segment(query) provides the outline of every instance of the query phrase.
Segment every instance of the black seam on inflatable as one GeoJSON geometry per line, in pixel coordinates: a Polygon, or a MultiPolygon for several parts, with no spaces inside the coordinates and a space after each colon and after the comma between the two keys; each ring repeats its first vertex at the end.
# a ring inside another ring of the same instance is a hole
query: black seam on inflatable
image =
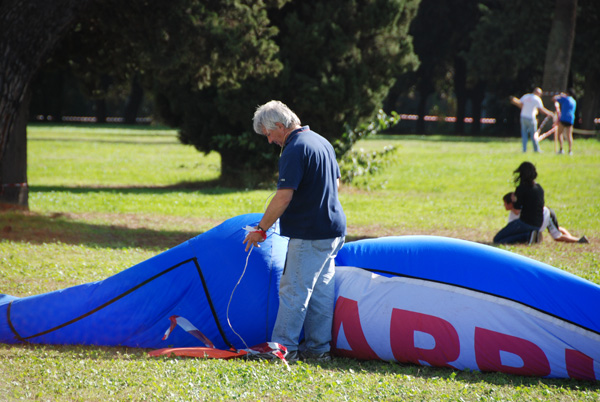
{"type": "MultiPolygon", "coordinates": [[[[194,258],[188,259],[168,268],[165,270],[142,282],[125,292],[90,311],[82,315],[64,323],[42,332],[26,337],[19,337],[18,339],[22,341],[44,335],[65,327],[83,319],[119,300],[127,295],[167,273],[193,260],[196,260],[195,256],[194,258]]],[[[7,316],[9,325],[15,334],[17,333],[13,326],[9,316],[7,316]]]]}
{"type": "Polygon", "coordinates": [[[7,311],[7,321],[11,330],[15,336],[16,339],[22,342],[28,343],[26,339],[22,338],[21,336],[16,330],[11,321],[11,308],[13,301],[12,301],[8,304],[7,311]]]}
{"type": "Polygon", "coordinates": [[[412,279],[415,279],[457,287],[483,294],[485,294],[513,302],[537,311],[565,322],[590,332],[600,335],[600,331],[597,331],[582,325],[546,311],[517,300],[505,296],[501,296],[493,293],[480,290],[457,284],[441,281],[412,276],[398,273],[375,269],[367,268],[359,268],[374,273],[380,273],[400,277],[404,277],[412,279]]]}
{"type": "Polygon", "coordinates": [[[210,296],[209,290],[204,277],[200,266],[196,258],[193,258],[195,264],[202,283],[208,303],[210,307],[214,319],[218,329],[225,343],[232,349],[236,349],[229,341],[227,338],[218,318],[214,305],[210,296]]]}

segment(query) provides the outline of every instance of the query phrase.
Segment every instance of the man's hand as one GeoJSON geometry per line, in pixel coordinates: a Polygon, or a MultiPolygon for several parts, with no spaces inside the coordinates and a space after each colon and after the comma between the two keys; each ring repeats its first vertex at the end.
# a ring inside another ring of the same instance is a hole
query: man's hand
{"type": "Polygon", "coordinates": [[[264,242],[265,239],[261,231],[257,231],[255,232],[249,232],[246,236],[243,242],[246,246],[245,251],[247,252],[250,248],[252,246],[260,247],[259,243],[264,242]]]}

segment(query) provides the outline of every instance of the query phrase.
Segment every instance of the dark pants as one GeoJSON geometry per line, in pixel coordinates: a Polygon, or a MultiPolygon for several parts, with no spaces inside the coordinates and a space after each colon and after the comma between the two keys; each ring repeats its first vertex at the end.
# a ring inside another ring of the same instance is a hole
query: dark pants
{"type": "Polygon", "coordinates": [[[529,241],[531,232],[535,230],[539,230],[539,228],[528,224],[519,219],[515,219],[498,232],[494,238],[493,242],[499,244],[525,243],[529,241]]]}

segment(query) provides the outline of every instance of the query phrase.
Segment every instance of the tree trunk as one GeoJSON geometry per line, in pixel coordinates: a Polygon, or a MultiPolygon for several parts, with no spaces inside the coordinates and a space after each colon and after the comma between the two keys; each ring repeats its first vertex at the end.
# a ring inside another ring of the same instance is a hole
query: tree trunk
{"type": "MultiPolygon", "coordinates": [[[[17,123],[23,115],[27,116],[28,110],[23,110],[24,99],[32,80],[42,64],[75,18],[91,0],[3,0],[0,4],[0,177],[2,188],[12,183],[4,182],[7,176],[26,178],[26,165],[12,166],[7,159],[9,142],[14,146],[26,143],[26,129],[17,123]],[[22,169],[17,175],[13,169],[22,169]]],[[[27,205],[27,194],[21,193],[19,197],[10,197],[9,202],[27,205]]],[[[8,193],[2,192],[2,197],[8,193]]]]}
{"type": "Polygon", "coordinates": [[[486,86],[484,82],[478,81],[474,88],[470,91],[471,95],[470,97],[472,106],[472,114],[473,122],[471,128],[471,134],[476,136],[480,134],[481,130],[482,104],[485,97],[485,90],[486,86]]]}
{"type": "Polygon", "coordinates": [[[98,99],[94,101],[95,107],[95,113],[96,123],[99,124],[106,124],[107,122],[107,108],[106,101],[103,97],[102,99],[98,99]]]}
{"type": "Polygon", "coordinates": [[[467,96],[467,91],[466,84],[467,78],[466,63],[464,59],[457,56],[454,61],[454,90],[457,101],[456,120],[454,127],[454,134],[465,134],[465,124],[467,96]]]}
{"type": "Polygon", "coordinates": [[[577,0],[556,0],[554,14],[554,18],[549,35],[544,68],[543,85],[543,89],[546,94],[550,94],[565,91],[567,87],[573,46],[575,34],[577,4],[577,0]]]}
{"type": "Polygon", "coordinates": [[[62,122],[63,116],[63,112],[65,93],[65,71],[61,69],[57,72],[56,77],[56,92],[54,98],[53,106],[51,110],[54,121],[58,122],[62,122]]]}
{"type": "Polygon", "coordinates": [[[589,130],[595,130],[595,125],[594,120],[598,115],[600,118],[600,99],[599,95],[600,83],[600,72],[590,69],[585,77],[585,87],[584,92],[585,94],[581,102],[582,129],[589,130]]]}
{"type": "Polygon", "coordinates": [[[133,79],[131,85],[131,89],[129,97],[125,108],[124,115],[124,123],[132,125],[136,124],[136,119],[141,105],[143,100],[144,95],[144,91],[142,87],[139,83],[139,79],[137,73],[133,79]]]}
{"type": "Polygon", "coordinates": [[[27,158],[27,140],[26,131],[29,114],[29,104],[31,97],[30,93],[23,99],[15,125],[15,135],[10,138],[6,145],[6,153],[3,161],[5,167],[1,172],[2,175],[0,179],[2,186],[0,192],[0,203],[5,204],[13,204],[21,207],[28,208],[27,158]]]}
{"type": "Polygon", "coordinates": [[[106,74],[103,74],[100,79],[100,89],[103,97],[95,99],[95,116],[97,124],[107,124],[108,112],[107,97],[111,81],[110,77],[106,74]]]}
{"type": "Polygon", "coordinates": [[[425,116],[428,112],[427,107],[427,101],[430,95],[434,90],[433,85],[431,81],[431,76],[427,74],[421,75],[418,85],[419,98],[417,110],[416,134],[426,134],[425,120],[425,116]]]}

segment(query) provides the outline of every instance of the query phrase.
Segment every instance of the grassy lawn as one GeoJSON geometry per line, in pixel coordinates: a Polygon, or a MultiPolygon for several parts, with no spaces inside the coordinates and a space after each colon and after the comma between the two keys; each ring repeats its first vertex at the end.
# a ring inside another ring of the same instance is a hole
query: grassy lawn
{"type": "MultiPolygon", "coordinates": [[[[32,125],[28,131],[30,211],[0,211],[0,293],[21,296],[33,295],[106,278],[203,232],[236,215],[263,211],[272,190],[231,189],[215,186],[220,164],[219,154],[200,155],[194,148],[179,144],[175,131],[156,129],[97,128],[32,125]]],[[[293,366],[289,372],[281,365],[260,362],[149,358],[143,349],[67,346],[0,345],[0,400],[79,400],[83,401],[162,400],[273,400],[467,400],[559,400],[563,401],[600,400],[600,384],[571,380],[554,380],[377,362],[363,362],[342,358],[321,365],[302,363],[293,366]]],[[[553,154],[553,144],[547,140],[542,143],[543,154],[520,153],[520,139],[462,138],[443,136],[381,136],[356,144],[366,150],[378,150],[389,144],[397,148],[387,169],[368,180],[368,186],[342,186],[341,198],[348,220],[348,240],[391,235],[427,234],[454,237],[488,244],[508,218],[500,197],[514,188],[512,172],[524,159],[533,162],[538,168],[538,182],[545,188],[546,204],[556,211],[560,224],[576,236],[587,235],[591,244],[566,244],[555,242],[546,233],[543,243],[530,247],[521,245],[502,248],[539,260],[600,284],[600,141],[576,138],[573,156],[553,154]]]]}

